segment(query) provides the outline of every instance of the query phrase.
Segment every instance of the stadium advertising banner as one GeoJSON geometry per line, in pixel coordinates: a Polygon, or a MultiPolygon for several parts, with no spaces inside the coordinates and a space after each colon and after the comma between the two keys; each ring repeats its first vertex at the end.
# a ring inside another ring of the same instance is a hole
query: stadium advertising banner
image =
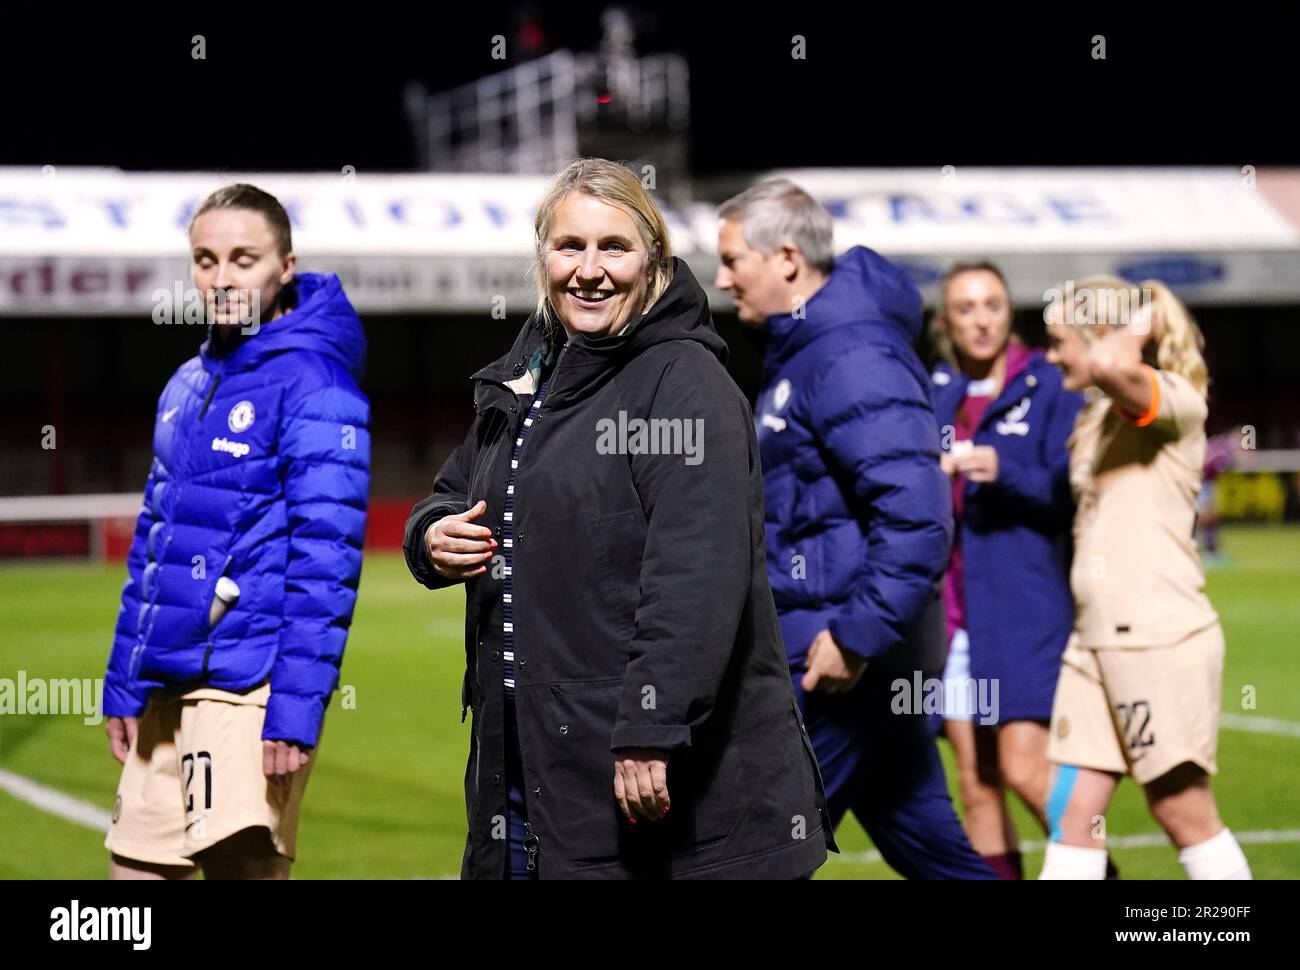
{"type": "MultiPolygon", "coordinates": [[[[202,197],[222,184],[250,180],[283,199],[294,227],[296,252],[314,270],[337,272],[362,312],[473,311],[503,296],[507,307],[531,304],[532,287],[526,273],[531,250],[533,209],[546,181],[542,177],[444,174],[153,174],[101,169],[0,169],[0,315],[130,314],[148,312],[159,303],[159,293],[188,285],[185,226],[202,197]]],[[[997,258],[1016,287],[1013,299],[1030,304],[1062,280],[1097,272],[1164,280],[1192,303],[1290,303],[1300,298],[1300,171],[1248,169],[947,169],[784,171],[824,202],[835,218],[837,249],[864,244],[904,263],[927,298],[952,260],[986,256],[997,258]]],[[[702,202],[666,211],[676,250],[708,281],[716,265],[716,206],[702,202]]],[[[714,291],[715,306],[730,306],[714,291]]]]}

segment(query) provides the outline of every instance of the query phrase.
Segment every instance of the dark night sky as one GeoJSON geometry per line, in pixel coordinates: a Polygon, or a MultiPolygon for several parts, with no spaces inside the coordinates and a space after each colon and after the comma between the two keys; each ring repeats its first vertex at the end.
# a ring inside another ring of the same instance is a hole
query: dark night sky
{"type": "MultiPolygon", "coordinates": [[[[1286,33],[1256,16],[1169,25],[1094,12],[954,17],[928,5],[903,15],[872,6],[853,13],[801,3],[760,16],[738,3],[701,15],[699,4],[639,8],[639,48],[684,51],[692,71],[692,169],[699,174],[793,165],[1067,164],[1171,163],[1295,164],[1292,63],[1286,33]],[[1097,32],[1107,37],[1107,61],[1091,60],[1091,38],[1097,32]],[[807,37],[808,59],[790,58],[790,37],[807,37]]],[[[256,6],[257,27],[239,26],[228,7],[191,15],[120,13],[98,24],[35,22],[12,33],[0,74],[7,97],[0,164],[98,164],[157,169],[202,168],[403,170],[415,162],[400,99],[410,78],[440,90],[501,68],[488,54],[493,33],[515,38],[524,11],[532,10],[551,46],[590,50],[600,38],[600,4],[574,3],[558,7],[486,3],[478,14],[442,4],[390,13],[369,5],[267,26],[256,6]],[[190,36],[207,37],[207,60],[190,59],[190,36]]]]}
{"type": "MultiPolygon", "coordinates": [[[[751,173],[774,167],[1096,164],[1297,164],[1290,34],[1253,13],[1174,29],[1091,12],[997,20],[1001,13],[954,20],[932,4],[914,4],[906,14],[876,4],[827,16],[803,0],[786,12],[757,15],[738,1],[704,16],[697,3],[639,17],[640,50],[676,50],[688,55],[692,78],[691,167],[696,175],[751,173]],[[1107,37],[1107,61],[1095,63],[1088,54],[1096,32],[1107,37]],[[808,60],[791,60],[790,37],[806,36],[808,60]]],[[[524,4],[446,3],[388,14],[371,2],[268,26],[269,3],[205,8],[184,17],[106,9],[95,21],[59,8],[43,22],[4,20],[5,56],[0,59],[0,164],[118,166],[129,169],[269,170],[406,171],[416,162],[401,99],[409,79],[440,91],[502,68],[489,54],[493,34],[515,38],[524,4]],[[207,37],[207,60],[190,58],[190,37],[207,37]]],[[[162,343],[141,318],[107,329],[99,319],[69,319],[58,326],[11,326],[11,348],[0,367],[0,435],[31,413],[35,400],[54,401],[87,443],[76,478],[64,482],[40,461],[3,486],[20,491],[136,489],[148,466],[148,421],[157,387],[192,347],[162,343]],[[50,390],[54,374],[67,390],[50,390]]],[[[490,331],[466,317],[413,315],[376,320],[371,332],[369,392],[389,446],[376,494],[419,494],[468,419],[465,376],[509,345],[517,320],[490,331]]],[[[1241,307],[1207,314],[1218,393],[1213,427],[1255,422],[1269,441],[1291,443],[1297,413],[1290,370],[1297,330],[1291,309],[1241,307]]],[[[600,39],[600,4],[567,2],[536,15],[551,46],[590,51],[600,39]]],[[[732,372],[748,391],[757,384],[758,357],[732,316],[722,313],[718,325],[733,343],[732,372]]]]}

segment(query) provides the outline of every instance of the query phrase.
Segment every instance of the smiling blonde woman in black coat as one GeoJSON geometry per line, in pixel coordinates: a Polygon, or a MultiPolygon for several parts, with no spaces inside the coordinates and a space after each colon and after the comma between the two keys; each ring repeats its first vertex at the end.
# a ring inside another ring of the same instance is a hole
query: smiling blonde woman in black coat
{"type": "Polygon", "coordinates": [[[405,551],[412,574],[431,589],[466,583],[467,668],[461,706],[474,709],[466,784],[468,826],[462,878],[794,878],[811,874],[834,848],[821,781],[794,698],[766,571],[761,471],[749,405],[724,368],[726,345],[712,325],[705,293],[684,262],[671,256],[664,220],[640,182],[622,165],[588,158],[558,173],[540,204],[536,220],[539,305],[508,354],[474,374],[476,421],[407,522],[405,551]]]}

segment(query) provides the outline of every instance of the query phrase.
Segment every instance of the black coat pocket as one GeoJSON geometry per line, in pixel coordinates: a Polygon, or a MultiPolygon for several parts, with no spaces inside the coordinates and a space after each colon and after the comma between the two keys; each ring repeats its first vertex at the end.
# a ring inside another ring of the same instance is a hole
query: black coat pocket
{"type": "Polygon", "coordinates": [[[733,740],[720,746],[702,737],[700,745],[675,751],[668,760],[667,781],[672,808],[665,818],[654,823],[643,819],[633,828],[623,817],[613,792],[614,756],[609,744],[622,696],[623,678],[550,684],[547,731],[550,736],[551,789],[561,800],[561,810],[555,814],[562,826],[562,835],[572,848],[567,853],[576,865],[606,863],[620,859],[634,870],[650,872],[667,863],[670,854],[722,841],[733,831],[743,812],[746,798],[739,745],[733,740]]]}
{"type": "Polygon", "coordinates": [[[575,861],[595,861],[616,858],[620,851],[621,814],[615,799],[613,786],[614,756],[610,748],[611,737],[620,702],[623,682],[621,677],[589,681],[572,681],[550,685],[545,730],[548,736],[549,787],[561,807],[553,814],[563,829],[561,836],[570,846],[566,854],[575,861]]]}
{"type": "Polygon", "coordinates": [[[669,764],[668,783],[671,806],[667,821],[674,832],[674,842],[682,849],[713,843],[726,838],[736,826],[747,800],[739,745],[733,740],[716,748],[706,744],[695,744],[674,754],[669,764]]]}

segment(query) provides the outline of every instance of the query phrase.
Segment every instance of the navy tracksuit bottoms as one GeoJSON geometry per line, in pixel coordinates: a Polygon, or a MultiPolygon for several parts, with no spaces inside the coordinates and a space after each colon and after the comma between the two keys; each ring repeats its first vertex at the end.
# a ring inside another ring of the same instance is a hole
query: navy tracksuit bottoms
{"type": "Polygon", "coordinates": [[[799,683],[804,671],[792,671],[796,695],[823,776],[831,824],[836,828],[848,810],[853,812],[886,862],[908,879],[998,879],[991,867],[974,851],[958,819],[948,791],[932,727],[923,713],[894,713],[891,705],[895,695],[892,685],[898,675],[870,668],[851,692],[830,694],[817,690],[806,696],[799,683]]]}

